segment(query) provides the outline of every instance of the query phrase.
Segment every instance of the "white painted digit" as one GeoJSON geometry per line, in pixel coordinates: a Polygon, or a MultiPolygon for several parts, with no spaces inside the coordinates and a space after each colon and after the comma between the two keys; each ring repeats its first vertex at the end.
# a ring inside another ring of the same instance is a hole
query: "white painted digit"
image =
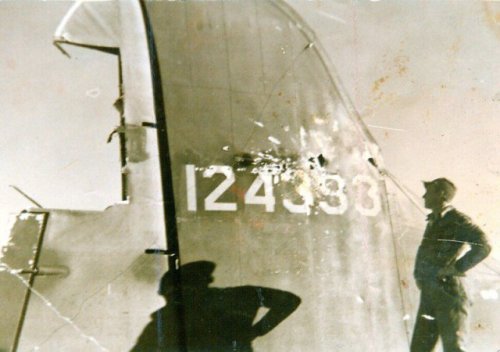
{"type": "Polygon", "coordinates": [[[292,213],[305,214],[309,214],[310,212],[310,206],[305,199],[303,204],[296,204],[292,202],[292,201],[288,199],[284,199],[283,201],[283,205],[286,209],[292,213]]]}
{"type": "Polygon", "coordinates": [[[283,205],[286,209],[292,213],[305,214],[309,215],[311,211],[311,207],[314,203],[314,199],[312,194],[310,190],[311,188],[311,181],[308,175],[302,172],[300,174],[299,172],[294,176],[296,180],[301,180],[300,184],[296,188],[297,193],[301,196],[304,201],[302,204],[294,204],[291,200],[287,199],[283,199],[283,205]]]}
{"type": "Polygon", "coordinates": [[[254,181],[246,193],[244,198],[245,204],[265,205],[266,212],[273,212],[275,208],[275,198],[273,194],[273,190],[272,175],[266,174],[259,174],[254,181]],[[262,186],[264,186],[264,195],[257,195],[257,193],[262,186]]]}
{"type": "Polygon", "coordinates": [[[365,175],[357,175],[353,180],[353,185],[357,186],[362,183],[365,183],[369,185],[369,189],[367,195],[372,201],[373,206],[370,208],[366,208],[361,204],[356,204],[355,207],[358,212],[363,215],[368,216],[374,216],[378,215],[381,210],[381,203],[379,191],[377,182],[369,176],[365,175]]]}
{"type": "Polygon", "coordinates": [[[235,181],[235,176],[233,170],[230,166],[218,165],[213,165],[204,170],[203,177],[207,178],[211,178],[214,174],[219,173],[223,174],[226,178],[223,182],[214,189],[206,198],[204,202],[205,204],[205,210],[210,211],[237,211],[237,204],[229,202],[217,202],[217,200],[235,181]]]}
{"type": "Polygon", "coordinates": [[[333,206],[329,204],[325,201],[320,201],[319,204],[320,208],[326,213],[330,215],[341,215],[347,210],[348,206],[348,200],[346,195],[344,191],[346,183],[342,177],[338,175],[325,175],[325,186],[328,181],[334,181],[337,185],[337,190],[331,190],[328,192],[328,196],[336,197],[338,200],[338,206],[333,206]]]}
{"type": "Polygon", "coordinates": [[[186,177],[187,199],[187,207],[188,211],[197,211],[196,186],[195,165],[190,164],[186,164],[188,165],[185,165],[186,177]]]}

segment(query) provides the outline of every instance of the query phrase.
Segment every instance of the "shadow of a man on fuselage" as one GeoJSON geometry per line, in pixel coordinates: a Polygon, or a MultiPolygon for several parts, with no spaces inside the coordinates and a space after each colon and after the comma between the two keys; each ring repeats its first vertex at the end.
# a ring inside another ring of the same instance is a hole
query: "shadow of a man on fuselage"
{"type": "Polygon", "coordinates": [[[174,295],[173,274],[167,271],[162,278],[158,293],[166,298],[167,305],[152,314],[150,323],[146,326],[134,347],[131,351],[182,351],[178,337],[180,333],[185,334],[187,351],[215,351],[219,352],[234,351],[248,352],[252,351],[252,341],[259,336],[265,335],[285,319],[297,308],[301,301],[299,297],[291,293],[269,288],[253,286],[245,286],[222,288],[208,287],[213,280],[212,273],[215,268],[215,264],[207,261],[198,261],[183,265],[180,269],[182,286],[182,303],[175,302],[174,295]],[[262,307],[268,309],[265,315],[258,321],[254,323],[258,310],[262,307]],[[183,314],[184,324],[179,324],[176,313],[180,307],[183,314]]]}

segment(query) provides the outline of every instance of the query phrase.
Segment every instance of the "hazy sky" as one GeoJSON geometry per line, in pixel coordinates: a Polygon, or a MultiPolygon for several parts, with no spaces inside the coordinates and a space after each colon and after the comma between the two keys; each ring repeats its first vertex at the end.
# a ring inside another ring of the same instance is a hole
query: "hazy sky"
{"type": "MultiPolygon", "coordinates": [[[[499,117],[500,97],[500,3],[453,1],[333,1],[290,1],[315,31],[334,64],[354,104],[381,147],[387,168],[417,194],[423,193],[420,181],[446,175],[460,187],[455,204],[474,218],[494,237],[499,237],[500,182],[499,117]]],[[[70,59],[52,46],[52,35],[62,17],[71,6],[70,2],[0,1],[0,227],[9,213],[16,213],[30,204],[7,186],[14,183],[47,208],[101,209],[120,197],[118,143],[106,144],[106,139],[118,121],[118,116],[112,105],[117,96],[117,68],[116,57],[83,49],[70,59]]]]}
{"type": "Polygon", "coordinates": [[[17,212],[31,204],[7,186],[13,184],[18,186],[46,208],[103,208],[120,197],[120,168],[117,140],[110,144],[106,143],[108,135],[119,122],[119,116],[112,106],[118,95],[117,57],[88,50],[72,50],[79,55],[71,58],[66,57],[52,43],[53,33],[62,17],[71,6],[71,2],[14,1],[8,2],[0,1],[0,165],[0,213],[17,212]]]}

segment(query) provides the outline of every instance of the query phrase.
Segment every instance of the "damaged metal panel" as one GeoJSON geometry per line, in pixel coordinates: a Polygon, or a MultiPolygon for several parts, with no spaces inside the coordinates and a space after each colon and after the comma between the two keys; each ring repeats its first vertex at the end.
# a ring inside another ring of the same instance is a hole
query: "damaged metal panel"
{"type": "Polygon", "coordinates": [[[25,212],[16,217],[16,221],[13,226],[7,243],[2,248],[0,268],[0,308],[2,312],[2,318],[0,324],[0,350],[6,350],[16,349],[22,329],[24,318],[31,293],[29,289],[33,282],[39,267],[38,262],[44,230],[48,214],[25,213],[25,212]]]}
{"type": "MultiPolygon", "coordinates": [[[[214,281],[210,288],[198,286],[202,293],[215,297],[218,304],[200,306],[205,320],[197,320],[197,295],[191,295],[192,280],[183,276],[183,295],[194,304],[186,307],[185,325],[178,323],[187,335],[187,349],[196,350],[194,330],[215,324],[218,328],[208,340],[225,341],[215,349],[296,350],[405,350],[407,343],[401,292],[383,181],[376,166],[383,165],[376,146],[345,99],[317,42],[301,20],[281,3],[256,2],[147,2],[146,7],[158,51],[170,141],[182,266],[209,261],[214,281]],[[250,331],[253,320],[263,326],[257,335],[250,331]],[[241,305],[241,298],[253,295],[250,305],[241,305]],[[360,341],[358,331],[363,331],[366,338],[360,341]]],[[[67,275],[41,278],[35,281],[20,341],[20,350],[126,350],[138,348],[162,312],[167,312],[174,302],[161,309],[162,299],[157,293],[161,278],[168,280],[165,257],[143,253],[169,254],[164,241],[162,205],[155,138],[147,126],[154,121],[152,86],[143,19],[138,3],[126,1],[118,4],[122,24],[116,41],[116,18],[96,13],[90,3],[75,8],[68,18],[78,19],[75,23],[65,20],[59,29],[57,40],[92,47],[119,47],[123,68],[125,123],[145,131],[137,141],[141,157],[130,157],[125,168],[130,178],[130,203],[93,213],[52,209],[39,265],[68,268],[67,275]],[[86,39],[78,38],[90,28],[102,28],[86,39]]],[[[171,334],[172,325],[159,324],[156,333],[159,346],[171,334]]],[[[196,285],[212,280],[202,276],[196,285]]]]}
{"type": "Polygon", "coordinates": [[[118,14],[118,3],[115,1],[86,1],[78,0],[72,7],[62,20],[54,35],[56,44],[67,43],[91,47],[114,48],[119,47],[120,39],[120,18],[118,14]]]}
{"type": "Polygon", "coordinates": [[[19,351],[37,350],[44,351],[67,350],[125,351],[131,348],[135,338],[147,322],[149,313],[162,303],[156,293],[159,279],[166,269],[166,262],[163,256],[153,256],[145,254],[147,248],[165,248],[161,229],[161,213],[157,213],[155,205],[115,205],[102,212],[93,212],[50,210],[50,217],[38,266],[52,268],[68,268],[65,275],[38,276],[34,283],[32,295],[28,307],[19,346],[19,351]]]}
{"type": "MultiPolygon", "coordinates": [[[[2,321],[0,348],[11,348],[19,336],[19,350],[139,351],[157,348],[161,350],[352,351],[407,351],[418,295],[412,277],[415,254],[423,229],[411,221],[421,216],[403,212],[413,206],[387,197],[385,181],[386,172],[378,147],[351,106],[318,41],[299,16],[279,1],[158,1],[144,2],[144,14],[138,1],[81,2],[72,9],[56,32],[56,41],[120,53],[123,95],[120,99],[124,122],[115,131],[126,137],[127,160],[121,171],[127,175],[127,201],[100,212],[50,210],[49,222],[37,266],[33,266],[33,248],[41,220],[34,215],[19,219],[12,232],[15,245],[6,250],[0,275],[2,306],[7,318],[2,321]],[[154,100],[163,99],[170,143],[180,254],[166,247],[163,201],[160,176],[157,143],[154,100]],[[179,255],[183,300],[175,301],[172,292],[175,255],[179,255]],[[148,46],[154,41],[159,67],[151,67],[148,46]],[[165,95],[153,97],[153,82],[161,86],[165,95]],[[184,308],[183,320],[172,313],[178,304],[184,308]],[[150,21],[152,33],[146,34],[144,18],[150,21]],[[22,279],[37,276],[33,283],[22,279]]],[[[472,321],[474,346],[484,351],[496,347],[494,328],[498,287],[497,268],[487,263],[469,277],[474,286],[470,296],[476,301],[472,321]]]]}
{"type": "Polygon", "coordinates": [[[340,93],[337,83],[313,37],[306,28],[305,24],[279,2],[146,2],[147,13],[152,26],[162,79],[178,216],[181,263],[208,260],[216,264],[213,287],[263,286],[291,293],[301,298],[301,306],[270,333],[252,341],[255,350],[278,350],[285,345],[292,350],[403,350],[408,346],[396,260],[383,182],[376,165],[382,163],[376,147],[340,93]],[[366,336],[360,341],[358,331],[363,331],[366,336]]]}

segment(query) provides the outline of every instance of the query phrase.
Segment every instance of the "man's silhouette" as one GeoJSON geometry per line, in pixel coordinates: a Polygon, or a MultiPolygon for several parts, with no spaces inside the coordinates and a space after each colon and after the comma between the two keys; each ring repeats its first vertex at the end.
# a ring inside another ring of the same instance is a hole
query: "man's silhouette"
{"type": "Polygon", "coordinates": [[[176,351],[180,350],[178,335],[184,333],[186,338],[186,346],[188,351],[252,351],[252,341],[259,336],[265,335],[291,314],[300,305],[300,298],[288,292],[263,287],[247,286],[220,288],[207,287],[213,280],[212,273],[215,268],[215,264],[207,261],[198,261],[183,265],[180,269],[182,285],[182,306],[184,325],[179,324],[176,313],[181,302],[175,302],[173,295],[174,289],[173,276],[171,272],[166,272],[161,281],[158,293],[167,299],[167,305],[152,314],[152,320],[143,331],[132,351],[176,351]],[[258,321],[254,323],[258,310],[262,307],[267,308],[267,313],[258,321]]]}
{"type": "Polygon", "coordinates": [[[456,192],[456,187],[452,182],[444,178],[439,178],[429,182],[423,182],[426,191],[423,197],[425,201],[425,207],[433,211],[428,217],[428,222],[421,245],[418,250],[414,273],[417,285],[421,291],[420,304],[411,344],[411,352],[432,352],[440,336],[445,352],[465,352],[464,339],[466,331],[467,303],[467,297],[460,279],[470,269],[486,258],[491,249],[484,233],[466,216],[449,205],[456,192]],[[464,245],[470,245],[470,250],[463,255],[464,245]]]}

